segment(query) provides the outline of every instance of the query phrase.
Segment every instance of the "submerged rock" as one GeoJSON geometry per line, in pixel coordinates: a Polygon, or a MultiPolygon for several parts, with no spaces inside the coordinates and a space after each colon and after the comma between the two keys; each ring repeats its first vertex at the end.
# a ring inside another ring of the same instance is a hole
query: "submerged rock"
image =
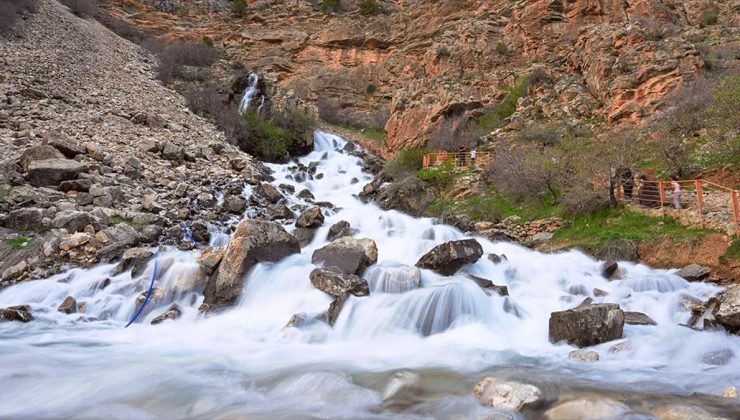
{"type": "Polygon", "coordinates": [[[240,295],[243,288],[246,273],[256,264],[262,262],[276,262],[290,255],[300,253],[300,245],[297,239],[285,231],[282,226],[276,223],[252,220],[244,220],[238,226],[232,236],[217,271],[208,281],[204,292],[205,298],[202,309],[206,310],[233,305],[240,295]]]}
{"type": "Polygon", "coordinates": [[[544,417],[549,420],[573,420],[578,419],[601,420],[615,420],[620,419],[626,414],[630,412],[630,408],[622,403],[611,399],[601,398],[582,397],[560,403],[544,413],[544,417]]]}
{"type": "Polygon", "coordinates": [[[0,320],[12,321],[16,321],[26,323],[35,320],[31,313],[30,307],[27,305],[19,305],[17,306],[13,306],[2,309],[0,309],[0,320]]]}
{"type": "Polygon", "coordinates": [[[335,298],[340,297],[346,293],[349,293],[356,296],[365,296],[369,295],[369,289],[367,281],[353,274],[344,273],[339,269],[335,267],[330,267],[326,268],[316,268],[310,274],[310,279],[313,286],[335,298]]]}
{"type": "Polygon", "coordinates": [[[348,236],[352,236],[352,230],[350,224],[346,221],[343,220],[338,222],[331,226],[327,235],[327,240],[332,241],[339,238],[348,236]]]}
{"type": "Polygon", "coordinates": [[[335,324],[347,300],[349,299],[350,295],[349,293],[343,293],[342,295],[337,297],[332,301],[326,314],[327,322],[332,326],[335,324]]]}
{"type": "Polygon", "coordinates": [[[485,290],[490,290],[496,293],[501,296],[509,296],[508,290],[508,286],[496,285],[492,281],[469,274],[467,276],[471,279],[480,287],[485,290]]]}
{"type": "Polygon", "coordinates": [[[587,362],[595,362],[599,360],[599,355],[597,352],[580,349],[576,350],[570,352],[568,356],[569,359],[578,361],[587,362]]]}
{"type": "Polygon", "coordinates": [[[477,383],[474,388],[473,393],[475,398],[481,405],[510,410],[519,411],[528,406],[534,405],[542,401],[543,396],[541,390],[535,386],[513,381],[497,381],[495,378],[487,377],[477,383]]]}
{"type": "Polygon", "coordinates": [[[385,409],[400,410],[411,406],[421,401],[419,396],[421,380],[420,376],[410,371],[401,371],[393,374],[388,382],[385,386],[382,392],[383,404],[385,409]]]}
{"type": "Polygon", "coordinates": [[[126,251],[125,251],[118,265],[111,272],[112,275],[117,275],[131,269],[131,277],[135,278],[142,273],[148,263],[154,255],[151,251],[145,248],[132,248],[126,251]]]}
{"type": "Polygon", "coordinates": [[[601,272],[603,277],[610,279],[617,273],[619,267],[617,262],[613,260],[609,260],[602,263],[601,268],[601,272]]]}
{"type": "Polygon", "coordinates": [[[167,311],[160,315],[156,317],[151,321],[151,325],[156,325],[161,323],[166,320],[173,320],[177,319],[182,315],[182,311],[180,307],[174,302],[167,310],[167,311]]]}
{"type": "Polygon", "coordinates": [[[405,265],[397,265],[379,264],[370,268],[365,272],[364,276],[368,281],[370,287],[373,292],[390,293],[403,293],[418,288],[421,282],[421,272],[419,268],[405,265]]]}
{"type": "Polygon", "coordinates": [[[325,267],[337,267],[344,273],[360,275],[365,268],[377,262],[378,252],[376,243],[371,239],[356,239],[349,237],[342,237],[327,245],[315,251],[312,256],[312,263],[317,264],[323,263],[325,267]]]}
{"type": "Polygon", "coordinates": [[[549,337],[551,342],[556,343],[560,341],[565,341],[569,344],[584,347],[611,341],[622,337],[625,318],[624,314],[617,304],[604,303],[600,304],[584,303],[575,308],[551,313],[549,324],[549,337]]]}
{"type": "Polygon", "coordinates": [[[508,260],[508,259],[505,254],[501,254],[500,256],[492,253],[488,255],[488,259],[495,264],[498,264],[508,260]]]}
{"type": "Polygon", "coordinates": [[[474,239],[463,240],[446,242],[435,247],[423,256],[416,264],[417,268],[430,269],[440,274],[447,276],[454,275],[463,265],[474,263],[478,261],[483,253],[481,245],[474,239]]]}
{"type": "Polygon", "coordinates": [[[628,312],[624,312],[625,323],[631,325],[657,325],[657,322],[647,315],[643,313],[639,312],[632,312],[626,311],[628,312]]]}
{"type": "Polygon", "coordinates": [[[300,328],[319,322],[327,323],[327,312],[322,312],[313,314],[302,313],[294,314],[286,325],[285,329],[286,328],[300,328]]]}
{"type": "Polygon", "coordinates": [[[729,418],[717,416],[714,415],[700,407],[685,405],[672,405],[670,406],[663,406],[650,410],[650,413],[658,420],[729,420],[729,418]]]}
{"type": "Polygon", "coordinates": [[[77,313],[77,303],[73,296],[67,296],[57,309],[60,312],[67,314],[77,313]]]}

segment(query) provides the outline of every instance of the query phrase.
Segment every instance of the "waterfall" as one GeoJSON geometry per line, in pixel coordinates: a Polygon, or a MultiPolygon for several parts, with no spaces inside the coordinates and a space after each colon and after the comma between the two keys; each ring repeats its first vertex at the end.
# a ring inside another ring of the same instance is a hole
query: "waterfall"
{"type": "MultiPolygon", "coordinates": [[[[250,73],[248,77],[248,82],[238,108],[240,116],[241,115],[245,114],[248,110],[252,102],[257,95],[259,91],[258,82],[259,84],[259,76],[255,73],[250,73]]],[[[259,106],[257,112],[260,113],[265,100],[263,95],[261,95],[260,105],[259,106]]]]}
{"type": "MultiPolygon", "coordinates": [[[[575,250],[546,255],[514,244],[478,238],[485,256],[464,270],[508,287],[510,297],[487,293],[465,275],[445,277],[428,270],[416,271],[413,266],[423,254],[442,242],[472,237],[454,227],[361,202],[356,196],[373,177],[363,171],[361,159],[343,152],[345,139],[316,131],[313,152],[298,161],[305,166],[313,165],[322,177],[295,178],[295,163],[271,165],[275,186],[286,184],[297,192],[286,196],[288,206],[309,204],[297,194],[307,188],[314,196],[313,202],[331,202],[334,208],[324,208],[325,222],[302,252],[275,263],[257,265],[248,273],[241,299],[231,309],[204,317],[198,311],[206,278],[197,261],[201,251],[159,250],[157,287],[143,315],[129,329],[122,328],[137,309],[137,298],[146,291],[154,268],[151,260],[140,274],[112,274],[115,263],[73,270],[46,279],[25,282],[0,290],[0,307],[29,304],[36,319],[30,323],[0,322],[0,381],[6,384],[0,403],[0,418],[72,417],[77,418],[277,418],[323,417],[328,418],[417,418],[484,417],[496,413],[477,405],[459,385],[463,376],[471,383],[488,369],[509,369],[536,383],[614,391],[688,395],[695,392],[715,394],[740,381],[740,338],[720,332],[699,332],[680,326],[692,315],[682,302],[686,299],[705,300],[721,290],[717,285],[685,282],[667,270],[656,270],[636,263],[620,262],[621,280],[609,281],[601,276],[599,262],[575,250]],[[329,226],[342,220],[349,222],[357,238],[372,238],[378,243],[378,262],[363,273],[371,288],[370,296],[348,298],[333,328],[319,319],[333,299],[310,285],[312,251],[326,245],[329,226]],[[615,341],[591,348],[600,353],[600,362],[579,365],[567,358],[573,347],[548,342],[549,313],[574,307],[588,295],[598,302],[618,303],[625,311],[642,311],[658,322],[656,326],[625,326],[626,351],[609,352],[615,341]],[[379,411],[384,378],[396,371],[410,369],[431,377],[429,398],[408,412],[379,411]],[[179,319],[150,326],[151,321],[175,303],[183,313],[179,319]],[[69,316],[56,310],[66,296],[74,296],[84,308],[69,316]],[[314,320],[299,328],[285,328],[295,313],[314,320]],[[485,257],[487,253],[506,254],[509,260],[496,265],[485,257]],[[594,296],[593,289],[607,293],[594,296]]],[[[258,77],[252,73],[239,110],[246,110],[256,95],[258,77]]],[[[209,227],[212,247],[226,245],[227,231],[209,227]]],[[[246,184],[242,195],[249,199],[253,189],[246,184]]],[[[255,209],[247,207],[245,217],[254,216],[255,209]]]]}

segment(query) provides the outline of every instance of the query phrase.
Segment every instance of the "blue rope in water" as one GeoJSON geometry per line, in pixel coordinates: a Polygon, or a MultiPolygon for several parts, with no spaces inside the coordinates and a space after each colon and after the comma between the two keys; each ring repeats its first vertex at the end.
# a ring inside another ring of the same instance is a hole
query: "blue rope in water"
{"type": "Polygon", "coordinates": [[[148,302],[149,301],[153,291],[153,289],[157,274],[157,266],[158,260],[155,256],[154,263],[154,269],[148,291],[144,301],[139,309],[133,317],[129,322],[124,328],[126,328],[136,321],[136,320],[140,315],[148,302]]]}

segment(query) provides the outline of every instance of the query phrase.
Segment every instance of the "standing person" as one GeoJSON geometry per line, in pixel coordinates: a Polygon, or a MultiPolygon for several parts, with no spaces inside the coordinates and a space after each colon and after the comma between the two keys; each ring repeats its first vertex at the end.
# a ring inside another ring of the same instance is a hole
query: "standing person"
{"type": "Polygon", "coordinates": [[[473,148],[470,152],[470,156],[472,165],[474,166],[476,165],[477,157],[477,151],[474,149],[473,148]]]}
{"type": "Polygon", "coordinates": [[[679,182],[678,183],[677,177],[673,176],[671,178],[671,186],[673,187],[674,193],[674,203],[675,209],[679,210],[683,209],[680,203],[681,193],[681,188],[679,182]]]}
{"type": "Polygon", "coordinates": [[[622,169],[621,176],[621,182],[623,187],[624,195],[626,199],[631,200],[633,195],[634,183],[634,174],[631,168],[627,167],[622,169]]]}

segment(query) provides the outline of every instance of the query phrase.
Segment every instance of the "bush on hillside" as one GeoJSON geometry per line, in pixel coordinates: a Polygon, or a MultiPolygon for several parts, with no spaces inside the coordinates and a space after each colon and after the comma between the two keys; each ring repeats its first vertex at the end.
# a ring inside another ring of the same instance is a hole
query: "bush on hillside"
{"type": "Polygon", "coordinates": [[[359,5],[360,10],[361,14],[365,15],[369,15],[378,13],[381,11],[381,7],[377,0],[360,0],[359,5]]]}
{"type": "Polygon", "coordinates": [[[0,7],[0,35],[3,34],[10,33],[20,18],[25,13],[35,13],[38,9],[38,4],[37,0],[4,0],[0,7]]]}
{"type": "Polygon", "coordinates": [[[321,5],[322,10],[326,11],[327,12],[339,12],[341,9],[341,0],[322,0],[321,5]]]}
{"type": "Polygon", "coordinates": [[[231,12],[234,17],[243,17],[247,14],[248,5],[246,0],[231,0],[230,8],[231,12]]]}
{"type": "Polygon", "coordinates": [[[214,63],[218,57],[218,51],[214,48],[205,44],[190,44],[178,42],[173,44],[167,45],[158,53],[159,61],[157,68],[157,75],[163,82],[168,83],[177,78],[182,78],[185,74],[184,67],[207,67],[214,63]]]}
{"type": "Polygon", "coordinates": [[[423,148],[416,148],[414,149],[406,149],[399,151],[393,159],[387,161],[384,167],[384,172],[388,175],[397,180],[408,176],[415,173],[423,167],[423,156],[430,151],[429,149],[423,148]]]}

